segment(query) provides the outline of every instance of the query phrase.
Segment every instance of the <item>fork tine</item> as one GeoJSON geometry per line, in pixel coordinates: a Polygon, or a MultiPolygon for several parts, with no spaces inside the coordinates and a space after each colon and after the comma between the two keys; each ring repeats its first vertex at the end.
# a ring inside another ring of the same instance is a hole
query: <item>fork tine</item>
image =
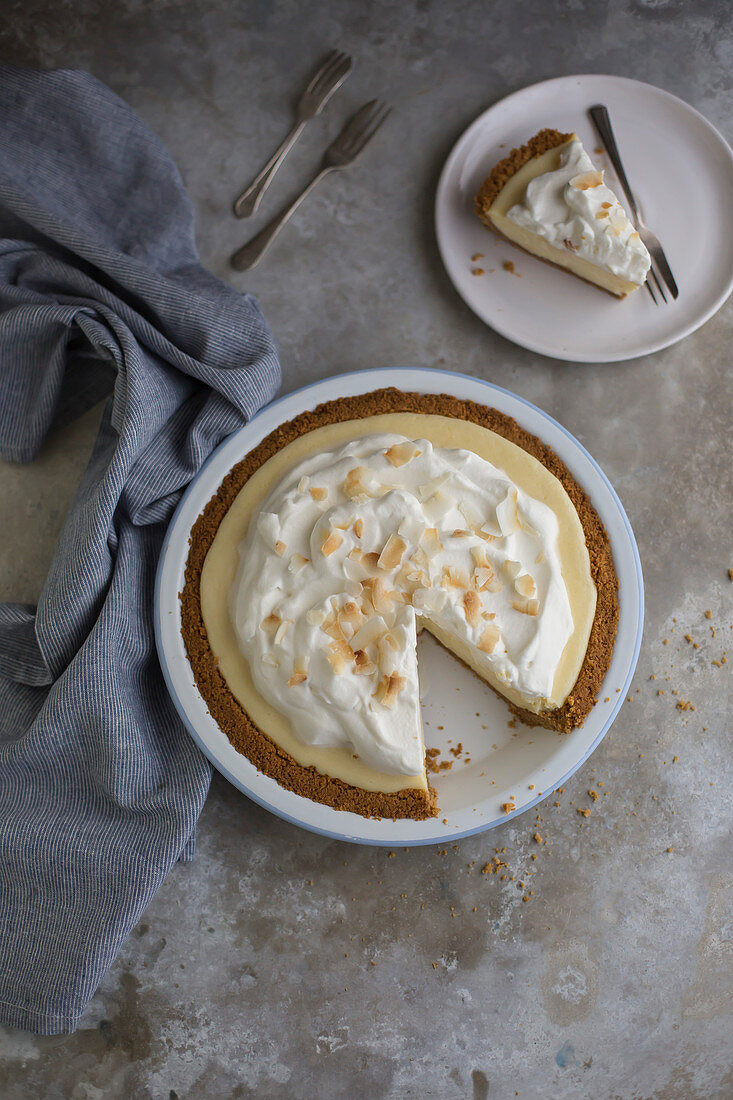
{"type": "Polygon", "coordinates": [[[369,126],[380,106],[379,101],[375,99],[368,102],[360,108],[344,126],[337,140],[344,148],[351,146],[365,128],[369,126]]]}
{"type": "Polygon", "coordinates": [[[357,152],[361,150],[373,137],[392,111],[391,107],[383,107],[383,109],[361,136],[356,139],[358,147],[357,152]]]}
{"type": "Polygon", "coordinates": [[[667,299],[664,290],[662,282],[660,279],[655,267],[652,265],[651,269],[651,273],[653,276],[656,287],[661,297],[665,304],[667,304],[667,299]]]}
{"type": "Polygon", "coordinates": [[[306,92],[312,94],[317,84],[324,74],[336,61],[340,53],[337,49],[332,49],[318,68],[314,73],[307,87],[306,92]]]}
{"type": "Polygon", "coordinates": [[[318,96],[324,93],[333,83],[347,72],[351,65],[351,58],[339,51],[334,50],[327,61],[317,73],[308,88],[308,93],[314,96],[318,96]]]}
{"type": "Polygon", "coordinates": [[[650,281],[648,279],[645,283],[646,288],[655,305],[659,304],[658,303],[651,285],[650,281]]]}
{"type": "Polygon", "coordinates": [[[317,85],[315,94],[318,95],[329,93],[337,88],[350,71],[353,65],[351,57],[347,55],[343,55],[342,59],[324,75],[317,85]]]}

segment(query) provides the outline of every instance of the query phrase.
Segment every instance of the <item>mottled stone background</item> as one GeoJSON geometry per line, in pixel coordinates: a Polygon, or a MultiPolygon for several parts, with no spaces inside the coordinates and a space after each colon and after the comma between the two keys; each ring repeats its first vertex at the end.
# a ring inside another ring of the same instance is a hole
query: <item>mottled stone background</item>
{"type": "MultiPolygon", "coordinates": [[[[491,379],[537,402],[586,442],[617,488],[634,525],[644,564],[648,602],[644,644],[632,698],[599,750],[566,787],[533,814],[446,849],[374,850],[323,840],[278,821],[216,777],[202,820],[196,862],[176,868],[105,979],[75,1036],[42,1039],[0,1028],[0,1098],[126,1098],[322,1097],[557,1098],[703,1100],[733,1096],[730,1013],[733,936],[730,763],[725,666],[717,667],[730,636],[730,367],[733,312],[729,306],[678,347],[628,364],[588,367],[548,360],[513,346],[484,327],[458,299],[440,265],[432,230],[432,205],[439,167],[461,130],[488,104],[529,82],[570,72],[608,72],[642,78],[684,97],[730,136],[733,29],[727,0],[528,0],[504,3],[337,0],[319,3],[218,0],[5,0],[0,7],[0,60],[89,69],[130,102],[172,149],[196,205],[201,256],[218,275],[257,293],[280,345],[286,390],[339,371],[399,363],[437,365],[491,379]],[[301,187],[350,109],[379,93],[399,108],[359,167],[321,185],[264,263],[248,276],[233,276],[226,263],[232,245],[250,232],[230,219],[229,202],[289,127],[292,103],[316,60],[332,45],[354,52],[356,71],[286,162],[257,226],[301,187]],[[498,847],[509,878],[479,873],[498,847]],[[672,688],[697,709],[679,712],[672,688]]],[[[0,482],[0,597],[35,601],[100,415],[97,408],[49,445],[32,468],[3,467],[0,482]]]]}

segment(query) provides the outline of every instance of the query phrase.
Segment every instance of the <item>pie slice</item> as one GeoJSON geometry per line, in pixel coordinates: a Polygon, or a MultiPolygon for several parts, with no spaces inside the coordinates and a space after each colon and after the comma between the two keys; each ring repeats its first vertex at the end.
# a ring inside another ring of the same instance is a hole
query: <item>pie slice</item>
{"type": "Polygon", "coordinates": [[[239,751],[284,786],[318,802],[370,816],[422,818],[436,814],[435,794],[428,781],[419,699],[416,638],[423,627],[485,680],[525,722],[568,732],[589,713],[611,657],[617,613],[616,580],[606,536],[594,510],[555,455],[503,414],[445,396],[405,394],[389,390],[332,402],[285,425],[262,442],[231,471],[194,526],[182,600],[183,636],[196,681],[216,721],[239,751]]]}
{"type": "Polygon", "coordinates": [[[577,135],[544,129],[497,164],[480,188],[475,201],[476,212],[484,224],[525,251],[557,266],[623,299],[644,284],[650,267],[649,253],[616,196],[604,182],[604,173],[594,166],[577,135]]]}

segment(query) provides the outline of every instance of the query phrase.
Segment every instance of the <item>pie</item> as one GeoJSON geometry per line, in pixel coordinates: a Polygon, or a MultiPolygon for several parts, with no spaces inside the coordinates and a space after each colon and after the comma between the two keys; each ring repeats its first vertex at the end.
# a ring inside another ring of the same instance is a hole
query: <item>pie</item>
{"type": "Polygon", "coordinates": [[[649,253],[616,196],[604,182],[604,172],[594,166],[576,134],[544,129],[496,165],[476,195],[475,206],[478,216],[485,225],[525,251],[558,266],[622,299],[644,284],[650,267],[649,253]]]}
{"type": "Polygon", "coordinates": [[[417,678],[416,635],[423,627],[487,683],[523,722],[566,732],[581,724],[593,706],[610,661],[618,618],[617,582],[607,535],[587,496],[555,454],[506,415],[466,400],[387,389],[329,402],[286,423],[263,440],[230,471],[193,526],[181,602],[183,638],[196,683],[215,720],[237,750],[284,787],[325,805],[367,816],[423,819],[437,813],[435,792],[428,781],[417,678]]]}

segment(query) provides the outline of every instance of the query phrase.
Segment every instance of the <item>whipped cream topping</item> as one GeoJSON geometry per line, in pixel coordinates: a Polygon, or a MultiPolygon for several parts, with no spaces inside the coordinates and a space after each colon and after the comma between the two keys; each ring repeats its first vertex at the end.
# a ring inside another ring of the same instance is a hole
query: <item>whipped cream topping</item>
{"type": "Polygon", "coordinates": [[[596,169],[580,141],[575,139],[562,150],[559,168],[536,177],[528,184],[523,200],[509,209],[506,216],[514,223],[539,235],[555,247],[573,252],[619,277],[641,285],[645,281],[650,265],[649,254],[616,196],[603,181],[603,172],[596,169]]]}
{"type": "Polygon", "coordinates": [[[426,620],[469,647],[476,667],[540,703],[551,694],[556,667],[574,626],[557,550],[558,522],[553,510],[516,487],[504,472],[470,451],[435,447],[429,441],[388,434],[365,436],[336,450],[312,455],[291,470],[264,501],[240,547],[240,565],[229,602],[239,644],[260,694],[291,721],[296,736],[307,745],[346,746],[371,767],[387,773],[413,775],[424,769],[416,654],[416,634],[426,620]]]}

